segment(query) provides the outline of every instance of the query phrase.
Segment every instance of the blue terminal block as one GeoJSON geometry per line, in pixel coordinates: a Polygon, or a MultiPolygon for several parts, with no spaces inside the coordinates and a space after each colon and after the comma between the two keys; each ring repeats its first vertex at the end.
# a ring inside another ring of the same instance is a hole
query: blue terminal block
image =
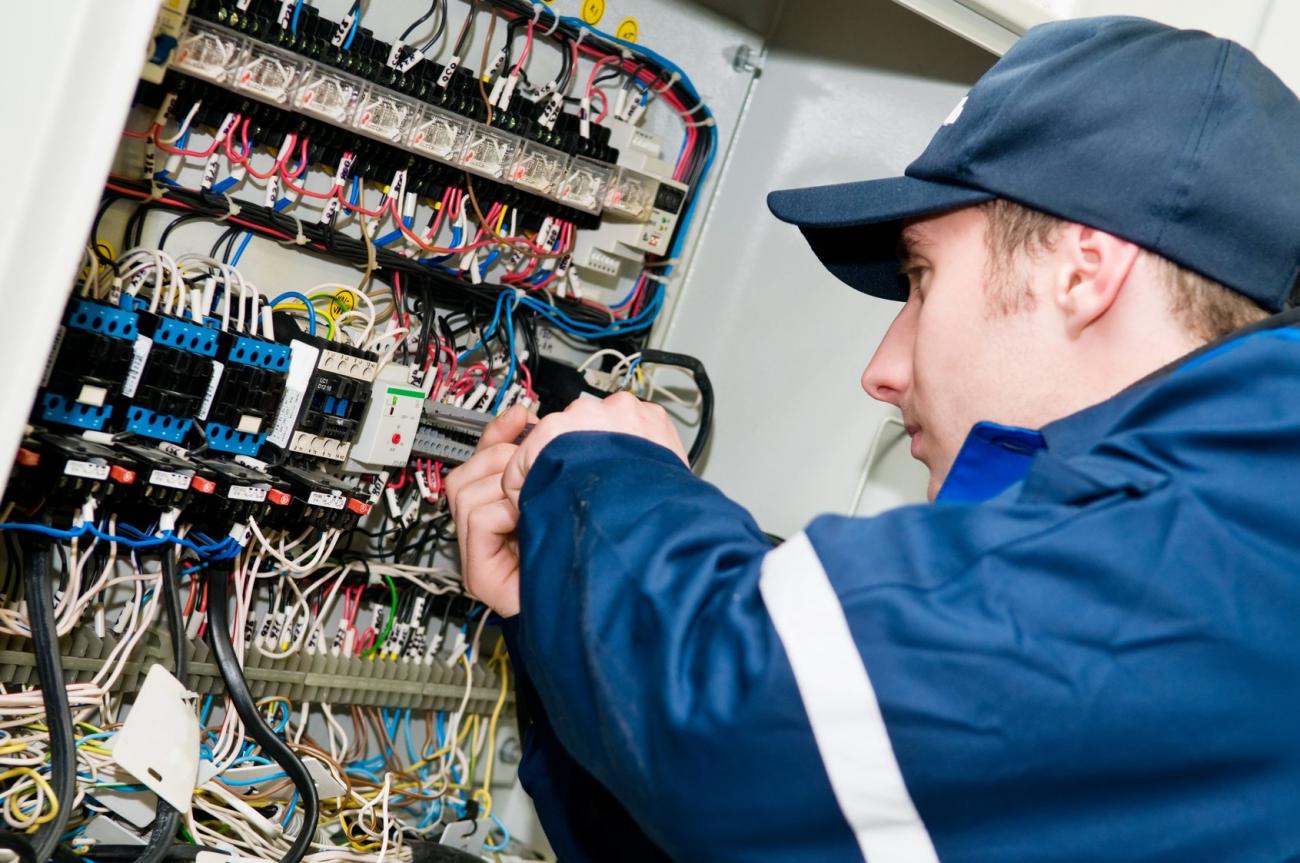
{"type": "Polygon", "coordinates": [[[253,433],[241,432],[221,423],[209,422],[205,427],[207,450],[256,457],[267,436],[267,433],[253,433]]]}
{"type": "Polygon", "coordinates": [[[217,350],[218,332],[209,327],[172,317],[161,317],[152,336],[155,344],[208,357],[215,357],[217,350]]]}
{"type": "Polygon", "coordinates": [[[58,394],[46,392],[41,398],[41,410],[39,416],[42,422],[71,426],[82,429],[97,431],[102,430],[112,413],[112,405],[98,406],[77,402],[58,394]]]}
{"type": "Polygon", "coordinates": [[[68,317],[67,325],[72,328],[126,341],[134,341],[138,334],[138,316],[136,312],[112,307],[79,298],[73,304],[68,317]]]}
{"type": "Polygon", "coordinates": [[[235,338],[227,356],[228,362],[247,365],[280,373],[287,373],[289,367],[291,351],[289,346],[246,337],[240,336],[235,338]]]}
{"type": "Polygon", "coordinates": [[[133,406],[127,410],[126,431],[142,436],[178,444],[182,443],[192,424],[191,419],[157,413],[141,407],[133,406]]]}

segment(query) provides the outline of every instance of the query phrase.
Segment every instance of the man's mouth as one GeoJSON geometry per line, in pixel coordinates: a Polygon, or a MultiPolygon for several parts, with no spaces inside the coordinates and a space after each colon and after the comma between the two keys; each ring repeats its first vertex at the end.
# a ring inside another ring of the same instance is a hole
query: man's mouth
{"type": "Polygon", "coordinates": [[[910,438],[910,450],[911,456],[915,459],[920,460],[921,428],[919,425],[912,423],[905,423],[905,430],[910,438]]]}

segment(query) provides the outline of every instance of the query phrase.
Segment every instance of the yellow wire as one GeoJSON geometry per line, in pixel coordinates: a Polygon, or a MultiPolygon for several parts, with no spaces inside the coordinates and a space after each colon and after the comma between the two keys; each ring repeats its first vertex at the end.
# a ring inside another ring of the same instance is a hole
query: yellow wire
{"type": "MultiPolygon", "coordinates": [[[[59,814],[59,802],[52,789],[44,777],[30,767],[14,767],[0,773],[0,782],[19,776],[28,776],[38,786],[49,802],[49,811],[37,817],[28,828],[28,832],[32,832],[40,825],[50,822],[59,814]]],[[[21,821],[24,817],[23,813],[17,808],[18,794],[13,794],[8,799],[9,809],[16,819],[21,821]]]]}
{"type": "MultiPolygon", "coordinates": [[[[489,720],[488,733],[488,748],[485,763],[483,784],[482,789],[486,795],[491,786],[494,767],[495,753],[495,745],[498,722],[506,700],[509,687],[509,669],[508,662],[501,650],[501,642],[493,656],[499,667],[501,678],[498,697],[489,720]]],[[[491,799],[489,794],[485,806],[484,817],[490,814],[491,799]]]]}

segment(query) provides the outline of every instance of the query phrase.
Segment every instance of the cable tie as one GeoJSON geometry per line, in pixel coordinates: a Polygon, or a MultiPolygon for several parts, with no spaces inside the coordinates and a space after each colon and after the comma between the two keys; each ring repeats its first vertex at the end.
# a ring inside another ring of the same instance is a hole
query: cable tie
{"type": "Polygon", "coordinates": [[[151,178],[150,181],[150,190],[149,194],[145,200],[149,202],[155,201],[160,199],[166,194],[166,189],[151,178]]]}
{"type": "MultiPolygon", "coordinates": [[[[558,28],[560,23],[560,16],[553,10],[551,10],[553,15],[553,23],[550,29],[544,32],[542,35],[548,37],[554,34],[558,28]]],[[[541,10],[542,6],[539,2],[536,7],[541,10]]]]}
{"type": "Polygon", "coordinates": [[[580,47],[588,32],[587,28],[580,28],[575,42],[575,47],[580,47]]]}
{"type": "Polygon", "coordinates": [[[214,221],[225,221],[232,217],[237,215],[241,212],[241,208],[227,193],[221,192],[220,196],[224,198],[227,204],[228,209],[226,214],[215,218],[214,221]]]}
{"type": "Polygon", "coordinates": [[[686,110],[686,115],[692,115],[706,106],[702,96],[698,98],[697,103],[691,108],[686,110]]]}
{"type": "Polygon", "coordinates": [[[716,125],[714,118],[710,116],[705,119],[706,120],[684,123],[685,128],[693,128],[708,127],[716,125]]]}
{"type": "Polygon", "coordinates": [[[535,3],[533,9],[533,18],[532,22],[535,28],[539,20],[542,8],[542,4],[538,3],[535,3]]]}
{"type": "Polygon", "coordinates": [[[672,275],[664,276],[658,275],[656,274],[644,273],[642,277],[648,281],[652,281],[666,286],[671,284],[672,275]]]}
{"type": "Polygon", "coordinates": [[[672,88],[681,78],[680,74],[676,71],[673,71],[667,81],[662,87],[656,88],[656,92],[662,95],[672,88]]]}

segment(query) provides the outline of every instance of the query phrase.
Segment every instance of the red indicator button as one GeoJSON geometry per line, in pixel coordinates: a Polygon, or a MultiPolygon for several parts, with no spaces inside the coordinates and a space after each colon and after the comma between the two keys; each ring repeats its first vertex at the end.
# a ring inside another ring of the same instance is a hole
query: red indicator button
{"type": "Polygon", "coordinates": [[[17,455],[17,464],[28,467],[33,467],[38,465],[40,461],[40,454],[34,451],[23,448],[19,448],[17,455]]]}
{"type": "Polygon", "coordinates": [[[401,437],[400,433],[394,433],[391,440],[394,445],[401,444],[401,437]]]}
{"type": "Polygon", "coordinates": [[[216,486],[215,482],[196,475],[192,479],[191,484],[191,488],[200,493],[207,494],[214,493],[216,486]]]}
{"type": "Polygon", "coordinates": [[[132,484],[136,478],[136,473],[133,471],[120,466],[112,466],[109,473],[112,480],[120,484],[132,484]]]}
{"type": "Polygon", "coordinates": [[[283,491],[276,489],[269,489],[267,495],[267,499],[270,503],[281,506],[288,505],[292,499],[291,495],[283,491]]]}
{"type": "Polygon", "coordinates": [[[350,498],[347,502],[346,507],[352,512],[360,516],[368,514],[371,508],[370,505],[358,499],[350,498]]]}

